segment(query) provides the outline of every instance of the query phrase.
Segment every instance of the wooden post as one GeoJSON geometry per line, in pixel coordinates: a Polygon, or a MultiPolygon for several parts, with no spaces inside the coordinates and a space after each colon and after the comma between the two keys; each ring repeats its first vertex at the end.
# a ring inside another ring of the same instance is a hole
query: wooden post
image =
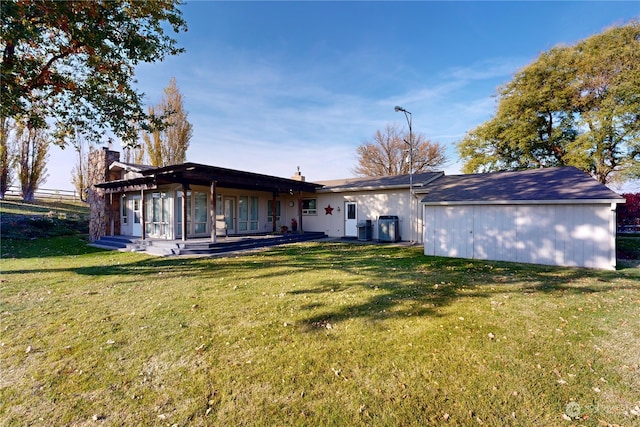
{"type": "Polygon", "coordinates": [[[187,241],[187,205],[188,197],[187,193],[189,188],[188,184],[183,183],[182,188],[183,197],[182,204],[182,241],[187,241]]]}
{"type": "Polygon", "coordinates": [[[146,232],[146,213],[144,191],[145,190],[141,189],[141,199],[140,206],[141,228],[142,229],[141,236],[141,240],[145,240],[146,232]]]}
{"type": "Polygon", "coordinates": [[[302,190],[300,190],[298,194],[298,207],[299,227],[299,232],[302,234],[304,230],[303,225],[303,216],[302,212],[303,208],[302,199],[302,190]]]}
{"type": "Polygon", "coordinates": [[[272,218],[272,231],[274,232],[278,231],[276,229],[277,225],[276,216],[277,211],[276,207],[277,199],[276,201],[277,196],[277,192],[273,192],[272,203],[272,210],[271,214],[272,218]]]}
{"type": "Polygon", "coordinates": [[[212,224],[211,229],[211,242],[215,244],[217,241],[217,217],[216,219],[217,208],[216,182],[212,180],[210,189],[211,205],[210,215],[212,224]]]}
{"type": "Polygon", "coordinates": [[[113,201],[113,193],[110,193],[109,208],[109,215],[110,235],[112,238],[115,234],[114,229],[114,222],[113,201]]]}

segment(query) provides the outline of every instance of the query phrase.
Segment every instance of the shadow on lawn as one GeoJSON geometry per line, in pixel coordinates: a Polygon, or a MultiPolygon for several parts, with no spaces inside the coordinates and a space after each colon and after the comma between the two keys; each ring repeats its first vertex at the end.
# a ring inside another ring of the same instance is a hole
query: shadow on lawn
{"type": "MultiPolygon", "coordinates": [[[[318,330],[329,322],[338,322],[353,318],[368,318],[374,321],[407,316],[439,316],[442,308],[462,298],[485,298],[506,292],[575,294],[604,292],[614,289],[640,289],[640,273],[636,270],[622,271],[600,271],[451,258],[425,257],[421,248],[401,248],[382,245],[364,245],[345,243],[315,243],[283,246],[263,251],[226,258],[146,258],[127,263],[127,255],[110,252],[92,255],[93,266],[57,269],[88,276],[121,276],[121,283],[162,274],[164,278],[177,284],[183,277],[198,278],[198,284],[206,284],[222,277],[242,283],[250,283],[264,278],[290,288],[286,293],[292,296],[314,295],[316,300],[307,305],[301,305],[299,309],[309,311],[309,316],[305,321],[310,330],[318,330]],[[371,296],[363,302],[342,305],[324,301],[332,300],[335,296],[359,288],[371,296]],[[286,279],[304,284],[304,288],[285,286],[286,279]],[[104,263],[96,263],[96,258],[104,263]]],[[[27,272],[53,272],[56,268],[36,268],[27,272]]],[[[4,275],[28,271],[3,271],[4,275]]]]}
{"type": "Polygon", "coordinates": [[[93,275],[116,274],[156,274],[160,273],[197,276],[204,282],[221,277],[235,277],[241,282],[259,279],[278,281],[289,279],[306,285],[302,288],[295,287],[286,292],[290,295],[312,295],[321,300],[299,307],[310,312],[306,322],[310,330],[317,330],[330,322],[338,322],[353,318],[368,318],[375,321],[392,317],[419,316],[439,316],[442,308],[461,298],[486,298],[507,292],[530,293],[539,292],[565,294],[593,293],[623,288],[640,289],[640,273],[633,271],[629,274],[613,271],[600,271],[497,262],[424,256],[421,248],[400,248],[382,245],[364,245],[344,243],[318,243],[314,244],[284,246],[231,258],[149,259],[127,265],[78,269],[78,273],[93,275]],[[365,302],[340,305],[322,302],[322,296],[329,298],[358,287],[372,295],[365,302]],[[339,270],[339,280],[333,280],[335,270],[339,270]]]}

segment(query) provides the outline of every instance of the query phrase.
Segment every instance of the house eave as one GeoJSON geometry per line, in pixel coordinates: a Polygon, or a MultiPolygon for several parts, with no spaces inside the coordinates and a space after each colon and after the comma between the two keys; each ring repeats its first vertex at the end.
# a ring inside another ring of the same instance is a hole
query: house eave
{"type": "MultiPolygon", "coordinates": [[[[407,190],[411,187],[408,182],[403,184],[389,185],[363,186],[357,186],[357,181],[351,185],[347,184],[338,186],[330,186],[318,189],[317,193],[335,193],[358,192],[396,190],[407,190]]],[[[413,184],[413,191],[417,193],[424,193],[426,186],[444,175],[444,172],[434,173],[434,176],[429,179],[413,184]]]]}
{"type": "Polygon", "coordinates": [[[157,189],[157,185],[154,180],[147,177],[138,178],[123,180],[108,181],[94,185],[96,187],[104,190],[106,194],[113,194],[137,191],[157,189]]]}
{"type": "MultiPolygon", "coordinates": [[[[374,191],[387,190],[408,190],[410,185],[379,186],[355,187],[342,187],[322,188],[315,191],[318,193],[335,193],[358,192],[374,191]]],[[[416,188],[416,186],[413,187],[416,188]]]]}
{"type": "Polygon", "coordinates": [[[456,201],[422,201],[421,203],[426,206],[451,206],[474,205],[561,205],[608,204],[616,203],[617,204],[625,203],[625,199],[622,198],[618,199],[571,199],[549,200],[478,200],[456,201]]]}

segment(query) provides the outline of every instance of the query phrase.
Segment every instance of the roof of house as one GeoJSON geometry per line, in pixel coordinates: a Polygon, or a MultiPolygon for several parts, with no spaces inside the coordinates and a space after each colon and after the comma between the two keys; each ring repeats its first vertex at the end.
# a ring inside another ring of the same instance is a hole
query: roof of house
{"type": "Polygon", "coordinates": [[[164,167],[152,167],[139,170],[140,177],[107,182],[96,184],[96,187],[103,188],[110,192],[128,191],[136,186],[147,188],[155,188],[157,185],[175,183],[186,185],[202,185],[207,186],[215,181],[219,187],[266,191],[277,193],[289,193],[301,191],[306,192],[315,192],[321,185],[314,183],[224,168],[188,162],[164,167]]]}
{"type": "Polygon", "coordinates": [[[443,176],[444,172],[426,172],[422,173],[416,173],[411,176],[409,174],[393,176],[356,178],[352,178],[324,181],[317,182],[325,186],[318,192],[333,192],[356,191],[402,188],[408,188],[412,179],[414,188],[419,187],[423,187],[439,177],[443,176]]]}
{"type": "Polygon", "coordinates": [[[430,184],[422,202],[428,204],[449,204],[477,202],[490,202],[494,203],[536,201],[568,202],[580,200],[625,202],[623,198],[585,173],[573,167],[555,167],[507,172],[443,176],[430,184]]]}
{"type": "Polygon", "coordinates": [[[109,169],[120,169],[129,171],[138,172],[155,168],[154,166],[149,165],[129,163],[125,162],[115,161],[109,167],[109,169]]]}

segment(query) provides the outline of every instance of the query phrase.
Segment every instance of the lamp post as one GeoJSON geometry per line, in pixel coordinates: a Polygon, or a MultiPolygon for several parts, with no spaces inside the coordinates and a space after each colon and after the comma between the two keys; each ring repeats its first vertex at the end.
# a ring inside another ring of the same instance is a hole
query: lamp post
{"type": "Polygon", "coordinates": [[[414,243],[413,236],[414,232],[413,215],[413,146],[412,123],[412,113],[403,108],[399,106],[394,107],[395,112],[403,112],[407,121],[409,129],[409,141],[403,141],[409,145],[409,155],[410,165],[409,178],[410,182],[409,189],[409,209],[410,237],[410,244],[413,245],[414,243]]]}

